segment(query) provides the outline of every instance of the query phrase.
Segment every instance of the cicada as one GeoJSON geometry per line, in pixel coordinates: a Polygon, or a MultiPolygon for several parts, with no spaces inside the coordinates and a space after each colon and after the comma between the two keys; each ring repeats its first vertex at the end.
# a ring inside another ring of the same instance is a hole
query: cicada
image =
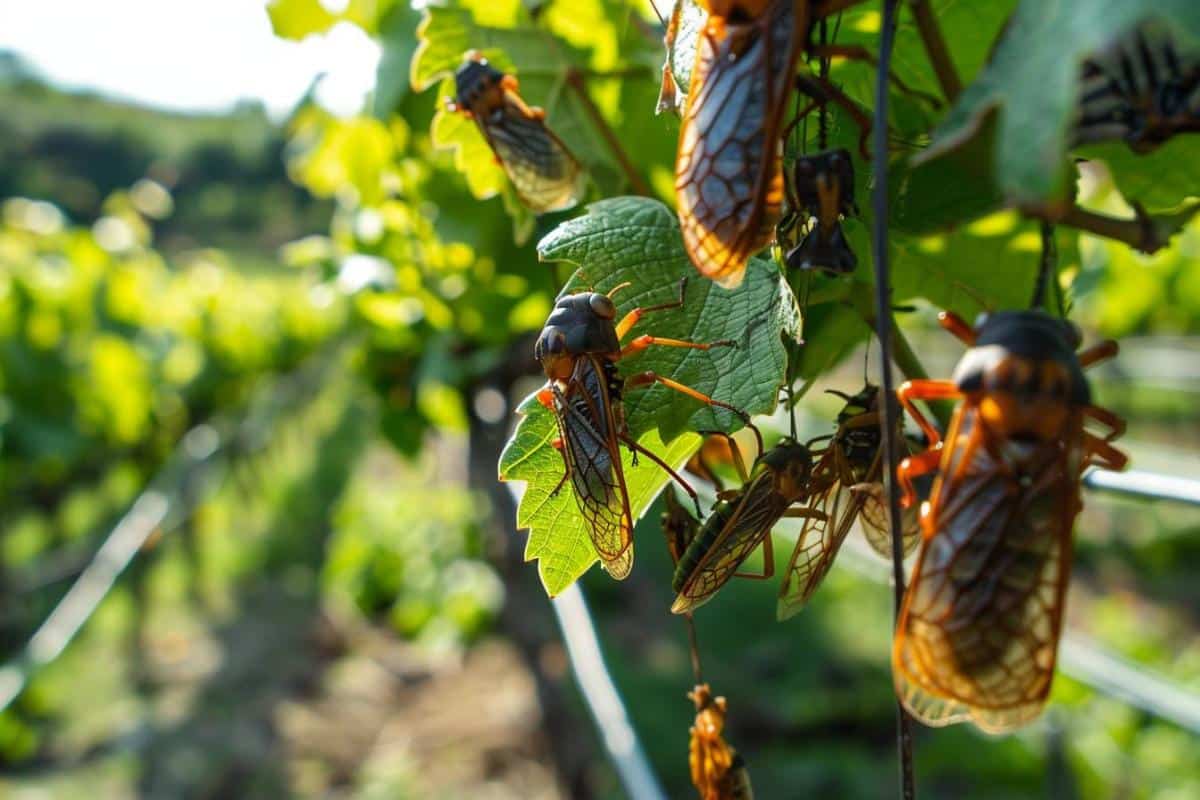
{"type": "Polygon", "coordinates": [[[969,347],[950,380],[920,380],[904,383],[897,392],[901,403],[926,433],[932,446],[902,462],[897,470],[906,506],[914,503],[913,479],[937,468],[931,498],[921,508],[922,543],[900,613],[892,652],[896,691],[908,712],[927,725],[941,726],[969,719],[986,732],[1007,732],[1039,715],[1051,687],[1072,555],[1072,526],[1081,507],[1080,477],[1089,465],[1121,470],[1128,458],[1109,443],[1124,431],[1123,419],[1093,404],[1083,368],[1117,354],[1117,344],[1108,340],[1076,354],[1082,336],[1072,324],[1037,310],[1000,312],[979,317],[973,328],[951,312],[941,314],[941,324],[969,347]],[[913,404],[917,400],[960,400],[944,440],[913,404]],[[1108,429],[1104,437],[1084,429],[1087,419],[1108,429]]]}
{"type": "Polygon", "coordinates": [[[725,697],[714,697],[708,684],[700,683],[687,695],[696,707],[695,721],[689,732],[689,764],[693,785],[698,789],[700,800],[752,800],[753,792],[747,768],[743,759],[725,740],[723,735],[727,706],[725,697]]]}
{"type": "Polygon", "coordinates": [[[1147,25],[1085,62],[1083,66],[1080,115],[1074,134],[1076,144],[1116,139],[1124,140],[1134,152],[1149,153],[1177,133],[1200,131],[1200,49],[1180,50],[1170,32],[1158,26],[1147,25]]]}
{"type": "Polygon", "coordinates": [[[695,0],[675,0],[670,15],[666,21],[664,40],[665,57],[660,92],[656,108],[656,115],[669,110],[677,115],[681,113],[691,81],[690,74],[695,58],[695,47],[700,29],[705,21],[705,12],[695,0]],[[682,95],[678,92],[681,87],[684,91],[682,95]]]}
{"type": "Polygon", "coordinates": [[[786,182],[787,210],[777,229],[777,238],[784,251],[784,262],[790,269],[811,270],[816,269],[835,274],[851,273],[857,267],[857,257],[849,245],[841,225],[842,218],[859,215],[854,198],[854,172],[850,153],[843,148],[797,157],[786,182]],[[808,219],[814,220],[810,228],[800,239],[798,234],[808,219]]]}
{"type": "Polygon", "coordinates": [[[559,211],[575,205],[583,198],[586,176],[578,160],[546,124],[544,110],[527,105],[519,95],[517,79],[492,67],[480,53],[471,50],[456,73],[456,102],[449,106],[450,110],[466,114],[474,120],[510,180],[520,201],[536,213],[559,211]]]}
{"type": "Polygon", "coordinates": [[[670,611],[677,614],[688,613],[707,602],[732,577],[749,554],[761,544],[764,556],[763,573],[741,576],[766,579],[773,575],[774,561],[770,534],[775,525],[784,517],[807,517],[817,513],[797,505],[807,500],[813,461],[809,447],[790,439],[785,440],[759,456],[749,474],[738,455],[734,460],[743,483],[740,488],[718,492],[718,502],[677,564],[673,580],[673,590],[678,594],[670,611]]]}
{"type": "Polygon", "coordinates": [[[620,343],[645,313],[683,307],[684,285],[681,281],[679,300],[655,306],[633,309],[618,322],[612,295],[626,283],[605,294],[589,291],[559,297],[534,348],[549,382],[537,397],[556,417],[560,437],[555,443],[564,457],[565,471],[556,492],[569,480],[601,563],[616,580],[626,578],[632,566],[632,518],[618,444],[647,457],[664,469],[695,499],[695,492],[671,467],[628,435],[622,401],[626,389],[658,383],[710,405],[728,409],[749,423],[747,413],[672,380],[647,371],[621,380],[615,365],[622,358],[655,345],[703,350],[735,344],[729,340],[703,344],[642,334],[624,347],[620,343]]]}
{"type": "MultiPolygon", "coordinates": [[[[866,539],[881,556],[891,559],[891,539],[886,500],[882,484],[883,462],[879,388],[869,383],[857,394],[852,397],[835,392],[847,401],[837,418],[837,429],[818,458],[812,473],[811,509],[815,512],[807,519],[797,540],[780,588],[777,612],[779,619],[789,618],[801,610],[826,576],[855,520],[860,521],[866,539]]],[[[903,550],[907,555],[916,545],[920,533],[916,510],[906,512],[902,520],[903,550]]]]}

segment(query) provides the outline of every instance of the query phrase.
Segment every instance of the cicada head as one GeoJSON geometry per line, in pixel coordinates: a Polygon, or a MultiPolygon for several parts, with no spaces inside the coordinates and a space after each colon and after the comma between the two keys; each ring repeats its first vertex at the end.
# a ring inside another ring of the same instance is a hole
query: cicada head
{"type": "Polygon", "coordinates": [[[755,470],[768,469],[772,472],[774,479],[774,488],[777,493],[793,502],[807,494],[812,471],[813,461],[810,449],[805,445],[789,439],[785,439],[762,455],[756,463],[755,470]]]}
{"type": "Polygon", "coordinates": [[[961,359],[953,375],[954,382],[964,394],[978,398],[982,417],[992,430],[1008,438],[1050,440],[1061,437],[1064,425],[1072,411],[1090,403],[1090,389],[1076,353],[1081,337],[1079,329],[1067,320],[1056,318],[1040,310],[999,311],[980,316],[975,325],[976,343],[961,359]]]}
{"type": "Polygon", "coordinates": [[[619,355],[620,347],[615,328],[616,307],[610,297],[593,291],[559,297],[535,345],[535,356],[542,364],[548,376],[554,378],[566,368],[565,363],[576,356],[590,353],[611,356],[619,355]]]}
{"type": "Polygon", "coordinates": [[[466,54],[464,61],[455,73],[456,93],[456,101],[459,107],[473,111],[478,109],[491,107],[499,103],[503,83],[505,79],[505,74],[496,69],[477,51],[471,51],[466,54]]]}

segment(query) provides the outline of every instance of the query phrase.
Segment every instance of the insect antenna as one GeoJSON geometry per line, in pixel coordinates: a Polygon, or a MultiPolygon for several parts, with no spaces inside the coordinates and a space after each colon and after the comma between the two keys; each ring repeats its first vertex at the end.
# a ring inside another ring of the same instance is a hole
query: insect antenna
{"type": "Polygon", "coordinates": [[[651,0],[651,5],[654,12],[658,18],[661,25],[666,25],[666,21],[664,17],[658,8],[657,3],[651,0]]]}
{"type": "Polygon", "coordinates": [[[794,387],[792,381],[789,380],[787,386],[790,426],[790,436],[793,442],[797,440],[797,424],[795,414],[796,399],[794,393],[794,387]]]}

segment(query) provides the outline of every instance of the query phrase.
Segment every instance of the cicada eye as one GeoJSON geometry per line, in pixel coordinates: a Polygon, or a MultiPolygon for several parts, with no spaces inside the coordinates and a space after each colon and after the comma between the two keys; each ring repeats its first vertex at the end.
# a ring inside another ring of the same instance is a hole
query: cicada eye
{"type": "Polygon", "coordinates": [[[589,302],[593,312],[603,319],[611,320],[615,318],[616,310],[614,303],[610,298],[603,294],[593,293],[589,302]]]}

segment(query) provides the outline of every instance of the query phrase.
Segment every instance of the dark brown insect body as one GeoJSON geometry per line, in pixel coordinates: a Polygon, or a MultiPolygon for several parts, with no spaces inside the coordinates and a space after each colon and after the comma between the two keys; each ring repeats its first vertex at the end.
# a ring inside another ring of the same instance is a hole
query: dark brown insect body
{"type": "MultiPolygon", "coordinates": [[[[777,612],[779,619],[789,618],[801,610],[826,576],[854,521],[859,519],[868,542],[882,555],[891,559],[891,539],[882,487],[882,434],[879,409],[879,387],[869,384],[854,397],[842,396],[848,401],[837,417],[837,429],[819,458],[812,474],[811,509],[815,512],[806,522],[798,538],[780,588],[777,612]]],[[[917,543],[919,528],[916,513],[906,513],[903,523],[905,552],[910,551],[917,543]]]]}
{"type": "Polygon", "coordinates": [[[787,439],[759,457],[749,475],[743,474],[742,488],[718,494],[719,501],[679,560],[674,574],[673,589],[678,594],[671,610],[677,614],[690,612],[706,602],[729,580],[752,551],[762,543],[764,553],[764,573],[745,577],[768,578],[773,574],[774,563],[770,534],[775,525],[786,516],[809,516],[808,509],[792,507],[807,499],[812,462],[811,453],[805,445],[787,439]]]}
{"type": "Polygon", "coordinates": [[[521,202],[537,213],[562,210],[577,204],[583,195],[585,174],[576,158],[545,123],[545,111],[529,106],[520,98],[516,79],[493,68],[479,53],[471,52],[455,75],[457,98],[451,109],[468,114],[475,122],[510,179],[521,202]]]}
{"type": "Polygon", "coordinates": [[[695,343],[644,335],[622,348],[620,342],[644,313],[682,307],[682,283],[680,300],[648,308],[635,308],[616,322],[616,308],[610,296],[594,292],[584,292],[559,298],[536,344],[535,353],[548,379],[548,386],[539,393],[539,401],[554,413],[561,437],[555,444],[563,455],[566,470],[559,488],[569,479],[591,539],[604,566],[615,579],[627,577],[632,565],[632,518],[620,454],[619,443],[655,461],[695,498],[695,492],[663,461],[628,437],[622,401],[625,390],[658,382],[707,404],[726,408],[748,420],[744,412],[652,372],[640,373],[621,380],[615,367],[618,359],[654,345],[704,350],[733,342],[695,343]]]}
{"type": "Polygon", "coordinates": [[[835,274],[845,274],[853,271],[857,265],[857,257],[848,244],[841,225],[842,218],[857,215],[858,209],[854,200],[854,173],[850,153],[842,148],[797,158],[787,182],[788,209],[778,228],[777,237],[785,251],[785,264],[792,269],[809,270],[816,269],[835,274]],[[814,220],[810,230],[795,244],[798,233],[808,218],[814,220]]]}
{"type": "Polygon", "coordinates": [[[696,707],[695,721],[689,732],[689,764],[693,785],[698,789],[700,800],[753,800],[753,792],[744,759],[725,740],[723,734],[727,705],[724,697],[713,697],[708,684],[698,684],[688,695],[696,707]]]}
{"type": "Polygon", "coordinates": [[[1081,470],[1093,464],[1120,470],[1127,458],[1108,443],[1122,432],[1125,424],[1110,412],[1092,405],[1083,367],[1116,354],[1116,343],[1104,342],[1076,355],[1080,334],[1071,324],[1038,311],[1013,311],[981,317],[973,328],[954,315],[943,313],[941,322],[970,347],[950,380],[909,381],[898,390],[900,400],[929,437],[931,448],[902,462],[898,470],[907,505],[914,504],[913,478],[938,469],[931,496],[921,509],[923,542],[904,600],[894,642],[893,668],[897,692],[909,713],[929,726],[970,720],[984,730],[1004,733],[1038,716],[1051,686],[1072,554],[1072,526],[1080,507],[1081,470]],[[937,431],[912,404],[916,400],[961,399],[943,443],[937,431]],[[1088,418],[1110,429],[1104,439],[1083,429],[1088,418]]]}
{"type": "Polygon", "coordinates": [[[1083,69],[1080,115],[1074,134],[1076,144],[1110,140],[1124,140],[1134,152],[1144,153],[1152,151],[1177,133],[1200,132],[1200,50],[1182,51],[1169,32],[1148,24],[1085,63],[1083,69]]]}

